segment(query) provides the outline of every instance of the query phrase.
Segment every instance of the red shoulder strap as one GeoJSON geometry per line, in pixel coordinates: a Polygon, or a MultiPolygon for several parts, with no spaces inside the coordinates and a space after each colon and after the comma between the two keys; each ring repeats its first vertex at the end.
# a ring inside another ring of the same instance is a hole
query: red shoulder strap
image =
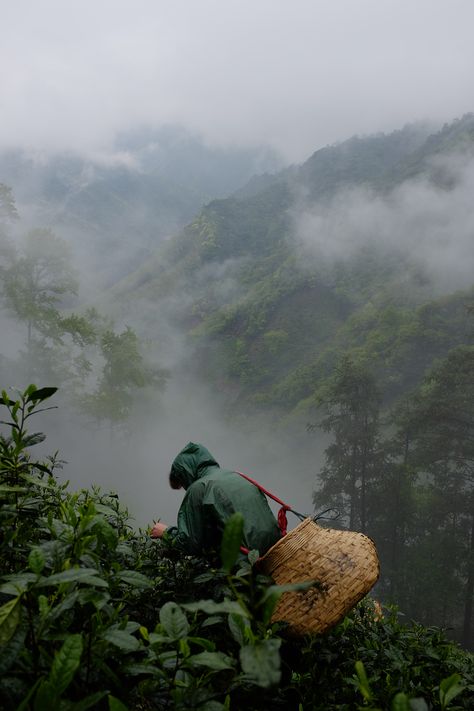
{"type": "Polygon", "coordinates": [[[290,506],[277,497],[266,489],[263,486],[253,479],[246,475],[241,472],[237,471],[238,474],[259,488],[263,493],[282,506],[278,512],[277,519],[280,530],[282,537],[286,535],[288,523],[287,520],[286,512],[292,510],[290,506]]]}

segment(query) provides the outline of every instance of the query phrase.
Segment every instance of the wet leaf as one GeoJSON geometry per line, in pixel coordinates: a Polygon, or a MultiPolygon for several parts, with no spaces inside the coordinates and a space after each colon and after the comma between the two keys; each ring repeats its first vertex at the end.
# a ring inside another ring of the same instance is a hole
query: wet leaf
{"type": "Polygon", "coordinates": [[[40,402],[50,397],[56,393],[58,389],[57,387],[46,387],[37,389],[33,385],[34,390],[30,390],[31,386],[27,390],[28,394],[26,402],[40,402]]]}
{"type": "Polygon", "coordinates": [[[45,558],[43,552],[38,548],[33,548],[30,552],[28,559],[28,564],[32,572],[38,575],[41,573],[44,568],[45,564],[45,558]]]}
{"type": "Polygon", "coordinates": [[[277,639],[269,639],[261,641],[254,645],[246,645],[240,649],[240,661],[245,677],[257,685],[266,688],[275,685],[279,683],[281,674],[280,669],[280,656],[279,651],[281,640],[277,639]]]}
{"type": "Polygon", "coordinates": [[[235,664],[234,660],[221,652],[211,652],[206,651],[190,656],[185,663],[192,667],[201,666],[217,671],[233,668],[235,664]]]}
{"type": "Polygon", "coordinates": [[[20,595],[4,604],[0,609],[0,645],[3,645],[9,642],[13,635],[21,619],[21,614],[20,595]]]}
{"type": "Polygon", "coordinates": [[[144,589],[153,588],[153,583],[144,575],[136,571],[130,570],[125,570],[118,572],[116,577],[123,582],[134,587],[144,589]]]}
{"type": "Polygon", "coordinates": [[[55,655],[48,681],[55,690],[57,697],[60,697],[72,681],[75,673],[79,666],[81,658],[83,646],[82,636],[79,633],[67,636],[61,648],[55,655]]]}
{"type": "Polygon", "coordinates": [[[221,548],[221,556],[222,566],[227,573],[230,573],[237,560],[240,553],[240,547],[242,543],[244,519],[241,513],[235,512],[227,521],[223,534],[221,548]]]}
{"type": "Polygon", "coordinates": [[[161,623],[165,631],[172,640],[177,640],[187,636],[189,629],[189,624],[185,614],[177,604],[173,602],[168,602],[161,608],[159,616],[161,623]]]}
{"type": "Polygon", "coordinates": [[[123,630],[112,629],[107,631],[103,634],[103,638],[126,653],[137,651],[140,646],[139,640],[129,633],[123,630]]]}

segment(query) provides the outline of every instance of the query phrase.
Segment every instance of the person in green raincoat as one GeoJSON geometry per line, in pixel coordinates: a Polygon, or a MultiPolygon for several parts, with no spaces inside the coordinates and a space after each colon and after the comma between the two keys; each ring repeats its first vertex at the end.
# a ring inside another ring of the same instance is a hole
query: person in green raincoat
{"type": "Polygon", "coordinates": [[[186,492],[179,510],[177,525],[170,527],[160,522],[156,523],[151,530],[151,536],[174,542],[184,553],[196,555],[209,555],[219,547],[223,530],[226,522],[233,513],[240,512],[244,520],[242,545],[249,550],[257,550],[261,556],[275,543],[280,539],[281,535],[276,518],[273,514],[265,496],[257,487],[234,471],[222,469],[212,455],[203,445],[190,442],[182,450],[173,461],[169,477],[170,484],[173,489],[185,488],[186,492]]]}

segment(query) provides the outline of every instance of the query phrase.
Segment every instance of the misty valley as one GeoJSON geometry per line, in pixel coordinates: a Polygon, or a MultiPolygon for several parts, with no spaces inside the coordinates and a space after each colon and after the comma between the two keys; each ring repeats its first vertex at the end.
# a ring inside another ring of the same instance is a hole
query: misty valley
{"type": "Polygon", "coordinates": [[[410,124],[393,133],[359,136],[317,150],[302,164],[290,165],[268,149],[212,149],[178,127],[122,135],[117,143],[117,161],[107,164],[65,154],[47,158],[19,150],[0,153],[0,707],[6,709],[106,709],[110,711],[166,709],[424,710],[474,708],[474,654],[474,116],[470,113],[446,125],[410,124]],[[328,632],[295,639],[271,617],[282,591],[239,551],[242,532],[235,521],[223,531],[221,566],[149,537],[150,526],[158,520],[175,521],[182,492],[169,490],[168,473],[174,456],[189,440],[205,443],[224,466],[248,473],[324,527],[362,532],[375,541],[381,574],[373,590],[328,632]]]}

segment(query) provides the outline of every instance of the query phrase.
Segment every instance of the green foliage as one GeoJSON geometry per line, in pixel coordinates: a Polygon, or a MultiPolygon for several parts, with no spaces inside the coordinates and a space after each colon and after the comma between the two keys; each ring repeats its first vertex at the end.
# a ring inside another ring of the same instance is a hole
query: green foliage
{"type": "Polygon", "coordinates": [[[472,474],[474,463],[474,449],[472,435],[474,428],[474,389],[472,379],[474,364],[474,347],[461,346],[451,350],[445,359],[438,361],[427,374],[411,403],[411,410],[405,418],[404,429],[410,431],[411,441],[410,462],[430,483],[429,494],[432,506],[437,518],[436,527],[430,527],[431,536],[441,533],[438,550],[434,555],[439,561],[440,555],[452,578],[458,581],[458,609],[463,609],[462,624],[462,643],[467,646],[474,647],[474,622],[472,615],[474,600],[474,482],[472,474]]]}
{"type": "Polygon", "coordinates": [[[274,355],[283,349],[286,345],[288,341],[289,337],[287,332],[282,329],[277,330],[271,330],[264,333],[263,338],[266,348],[271,355],[274,355]]]}
{"type": "Polygon", "coordinates": [[[0,184],[0,291],[1,303],[9,315],[25,326],[25,346],[17,355],[15,364],[11,361],[9,367],[9,381],[53,378],[63,386],[65,395],[73,406],[99,420],[106,419],[112,423],[122,423],[130,416],[136,391],[146,386],[161,388],[167,375],[161,370],[144,362],[143,347],[134,331],[129,327],[117,333],[111,320],[103,317],[93,307],[76,314],[71,310],[78,290],[78,282],[72,265],[70,245],[49,229],[33,229],[24,235],[18,234],[14,242],[10,237],[6,225],[18,217],[10,189],[0,184]],[[84,390],[95,387],[94,391],[84,395],[84,390]]]}
{"type": "Polygon", "coordinates": [[[94,392],[80,397],[80,406],[82,411],[92,416],[98,421],[108,420],[111,424],[125,422],[131,413],[134,401],[134,393],[139,389],[163,386],[167,373],[156,368],[152,368],[145,362],[137,335],[129,326],[120,334],[107,327],[100,335],[100,348],[104,364],[94,392]]]}
{"type": "MultiPolygon", "coordinates": [[[[199,347],[192,357],[193,367],[223,388],[234,394],[233,413],[247,412],[249,405],[270,409],[285,418],[317,409],[317,391],[346,351],[369,362],[373,373],[384,382],[383,395],[388,403],[417,384],[435,357],[444,357],[450,348],[472,338],[465,310],[466,301],[472,301],[472,291],[441,298],[428,273],[395,247],[389,250],[382,237],[353,251],[351,246],[329,259],[300,243],[300,215],[306,211],[322,220],[353,188],[373,191],[379,200],[409,177],[419,176],[434,181],[433,165],[452,150],[472,146],[473,118],[470,114],[428,137],[427,127],[410,126],[391,134],[357,138],[318,151],[304,163],[274,176],[263,176],[232,197],[208,203],[184,230],[168,241],[153,259],[114,288],[111,296],[118,304],[141,298],[160,307],[160,299],[166,300],[166,310],[199,347]]],[[[121,412],[123,403],[108,392],[107,413],[121,412]]],[[[316,223],[314,230],[315,241],[321,240],[316,223]]],[[[33,361],[42,353],[38,347],[33,361]]],[[[90,393],[98,395],[100,386],[90,393]]]]}
{"type": "Polygon", "coordinates": [[[29,436],[26,425],[45,405],[56,389],[31,385],[22,393],[0,395],[9,434],[2,435],[0,457],[0,555],[3,564],[0,585],[0,707],[38,711],[53,709],[204,709],[350,709],[385,704],[384,708],[399,709],[425,697],[433,709],[447,708],[455,698],[459,708],[469,708],[465,701],[474,684],[473,660],[435,630],[400,625],[393,612],[382,618],[367,601],[328,634],[293,642],[286,638],[284,624],[271,624],[271,617],[280,593],[296,586],[277,586],[259,573],[254,554],[245,559],[239,553],[243,520],[236,514],[223,533],[221,569],[197,558],[178,558],[173,548],[131,528],[127,514],[114,494],[103,494],[98,488],[71,493],[54,476],[55,460],[33,460],[28,449],[42,438],[29,436]]]}
{"type": "Polygon", "coordinates": [[[346,356],[318,392],[323,417],[318,425],[333,435],[326,452],[326,460],[320,471],[314,501],[319,509],[329,506],[336,507],[342,516],[337,524],[364,531],[374,539],[381,559],[381,576],[378,586],[379,594],[384,601],[396,604],[410,617],[425,624],[437,624],[450,629],[449,634],[469,649],[473,648],[474,563],[473,546],[474,537],[473,438],[474,420],[472,375],[474,364],[473,347],[464,345],[452,349],[444,359],[439,359],[410,397],[402,398],[385,421],[378,414],[379,403],[374,376],[362,362],[346,356]]]}
{"type": "Polygon", "coordinates": [[[470,709],[474,691],[473,676],[474,658],[447,641],[441,629],[424,627],[418,624],[407,625],[402,623],[396,609],[385,608],[381,617],[367,598],[341,623],[323,636],[313,638],[304,646],[299,665],[298,687],[302,693],[301,701],[304,707],[318,711],[349,711],[353,709],[380,709],[388,711],[449,708],[457,695],[455,708],[470,709]],[[317,676],[313,672],[315,659],[317,659],[317,676]]]}
{"type": "MultiPolygon", "coordinates": [[[[38,377],[47,379],[51,376],[63,383],[67,382],[70,391],[90,373],[90,364],[84,354],[85,348],[96,341],[96,331],[93,323],[87,316],[64,312],[77,292],[78,284],[71,262],[71,254],[69,245],[49,229],[35,229],[16,239],[16,243],[8,242],[8,248],[0,266],[1,285],[0,294],[4,306],[10,315],[25,326],[25,348],[18,354],[16,368],[22,378],[32,379],[38,377]]],[[[9,377],[16,380],[18,375],[9,377]]]]}
{"type": "Polygon", "coordinates": [[[227,572],[215,572],[211,579],[219,581],[220,598],[188,608],[179,602],[185,578],[187,596],[193,588],[188,565],[165,557],[161,545],[144,534],[134,534],[128,526],[126,513],[112,495],[102,495],[98,489],[71,494],[55,480],[51,464],[30,459],[26,442],[32,442],[25,425],[56,389],[31,386],[15,397],[2,392],[2,403],[9,415],[10,437],[2,436],[0,520],[1,524],[0,553],[4,563],[0,589],[0,661],[4,674],[0,683],[0,698],[5,709],[24,702],[24,708],[44,709],[80,702],[86,708],[108,697],[110,706],[139,704],[141,698],[152,699],[154,708],[189,708],[210,702],[245,677],[247,685],[270,687],[278,680],[278,665],[274,648],[260,630],[257,611],[253,616],[252,605],[258,606],[266,587],[253,581],[250,565],[234,580],[232,570],[241,535],[230,527],[224,536],[223,550],[227,572]],[[226,632],[228,615],[242,632],[239,649],[244,649],[240,660],[232,633],[226,632]],[[255,647],[255,664],[250,671],[248,646],[255,647]],[[235,590],[238,602],[222,595],[225,589],[235,590]],[[212,607],[212,626],[205,611],[212,607]]]}
{"type": "Polygon", "coordinates": [[[379,416],[380,398],[374,377],[364,364],[358,363],[346,356],[337,364],[333,375],[320,390],[319,401],[323,416],[320,427],[333,435],[334,440],[326,450],[326,463],[320,473],[321,486],[314,493],[315,503],[321,500],[332,506],[337,506],[346,519],[350,530],[360,530],[366,533],[368,522],[369,492],[379,472],[382,456],[379,449],[379,416]]]}
{"type": "Polygon", "coordinates": [[[19,218],[11,188],[3,183],[0,183],[0,223],[6,221],[10,222],[19,218]]]}
{"type": "Polygon", "coordinates": [[[31,231],[26,235],[22,251],[15,257],[4,271],[3,291],[8,305],[17,317],[28,324],[35,323],[35,328],[41,332],[56,335],[58,314],[57,307],[62,297],[69,294],[75,294],[77,290],[77,282],[70,264],[70,247],[50,230],[37,229],[31,231]]]}
{"type": "MultiPolygon", "coordinates": [[[[438,287],[417,259],[380,239],[342,250],[329,259],[325,247],[319,252],[300,243],[300,220],[294,218],[306,210],[324,223],[325,214],[344,200],[347,189],[369,188],[383,201],[387,192],[417,174],[437,183],[429,157],[447,155],[454,147],[473,144],[473,115],[469,115],[428,138],[424,129],[409,127],[388,136],[357,138],[318,151],[304,164],[256,185],[259,189],[208,204],[194,221],[166,246],[163,266],[147,277],[145,294],[151,297],[187,294],[184,307],[175,309],[177,319],[199,345],[198,357],[194,361],[202,375],[238,394],[232,410],[245,412],[251,406],[270,408],[285,418],[317,409],[317,392],[345,352],[368,362],[374,374],[383,382],[385,401],[390,402],[417,385],[435,357],[444,357],[451,347],[473,340],[465,305],[472,300],[472,290],[440,298],[438,287]],[[233,286],[221,289],[221,281],[233,286]]],[[[315,242],[321,239],[316,218],[314,229],[315,242]]]]}
{"type": "Polygon", "coordinates": [[[242,514],[238,513],[234,513],[229,519],[224,530],[221,546],[221,557],[223,568],[229,574],[235,565],[239,554],[243,536],[244,520],[242,514]]]}

